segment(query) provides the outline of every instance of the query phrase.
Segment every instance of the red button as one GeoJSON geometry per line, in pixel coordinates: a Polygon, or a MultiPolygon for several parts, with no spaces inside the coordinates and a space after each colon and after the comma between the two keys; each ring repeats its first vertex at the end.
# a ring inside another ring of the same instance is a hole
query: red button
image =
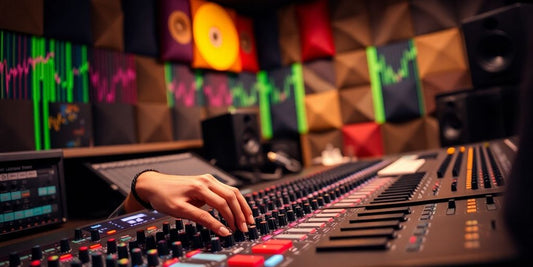
{"type": "Polygon", "coordinates": [[[199,249],[191,251],[187,253],[186,252],[186,257],[189,258],[195,255],[200,253],[202,251],[199,249]]]}
{"type": "Polygon", "coordinates": [[[179,262],[179,259],[177,258],[173,258],[168,260],[167,260],[163,263],[163,267],[168,267],[174,264],[179,262]]]}
{"type": "Polygon", "coordinates": [[[60,257],[60,261],[63,261],[61,262],[69,260],[73,257],[72,256],[71,254],[64,254],[66,255],[61,255],[60,257]]]}
{"type": "Polygon", "coordinates": [[[292,241],[288,240],[268,240],[262,244],[256,245],[252,247],[252,251],[253,253],[264,254],[281,254],[285,252],[287,250],[292,247],[292,241]]]}
{"type": "Polygon", "coordinates": [[[227,263],[229,267],[251,267],[262,266],[264,262],[264,258],[263,256],[253,255],[247,255],[237,254],[239,255],[235,255],[228,259],[227,263]]]}

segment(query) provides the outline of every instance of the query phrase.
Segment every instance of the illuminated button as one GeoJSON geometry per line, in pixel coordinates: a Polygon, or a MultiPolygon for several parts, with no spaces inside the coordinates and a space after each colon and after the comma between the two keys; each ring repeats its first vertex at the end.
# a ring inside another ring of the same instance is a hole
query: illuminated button
{"type": "Polygon", "coordinates": [[[307,237],[307,235],[303,234],[282,234],[275,236],[276,239],[280,239],[297,240],[305,240],[307,237]]]}
{"type": "Polygon", "coordinates": [[[305,228],[323,228],[325,227],[325,223],[302,223],[298,225],[298,227],[305,228]]]}
{"type": "Polygon", "coordinates": [[[478,240],[479,238],[479,234],[477,233],[466,233],[465,236],[465,240],[478,240]]]}
{"type": "Polygon", "coordinates": [[[471,209],[467,209],[467,213],[476,213],[477,211],[477,209],[475,208],[471,209]]]}
{"type": "Polygon", "coordinates": [[[318,213],[320,214],[316,214],[315,217],[321,217],[319,218],[329,217],[327,218],[339,217],[340,215],[340,213],[318,213]]]}
{"type": "Polygon", "coordinates": [[[466,227],[465,228],[465,232],[477,232],[479,231],[479,227],[477,226],[468,226],[466,227]]]}
{"type": "Polygon", "coordinates": [[[280,254],[292,247],[292,241],[288,240],[268,240],[262,244],[256,245],[252,247],[252,252],[254,253],[271,254],[280,254]]]}
{"type": "Polygon", "coordinates": [[[147,228],[147,231],[152,231],[157,230],[157,227],[155,226],[151,226],[147,228]]]}
{"type": "Polygon", "coordinates": [[[169,267],[204,267],[208,265],[200,264],[187,263],[178,262],[168,266],[169,267]]]}
{"type": "Polygon", "coordinates": [[[232,256],[230,259],[228,259],[227,263],[229,267],[251,267],[262,266],[264,262],[264,258],[263,256],[253,255],[245,255],[240,254],[232,256]]]}
{"type": "Polygon", "coordinates": [[[72,254],[64,254],[66,255],[61,255],[59,258],[60,261],[62,262],[67,261],[71,259],[72,259],[72,254]]]}
{"type": "Polygon", "coordinates": [[[347,211],[344,209],[326,209],[321,212],[322,213],[344,213],[347,211]]]}
{"type": "Polygon", "coordinates": [[[314,228],[293,228],[286,230],[285,234],[286,233],[293,234],[300,233],[311,234],[316,233],[316,229],[314,228]]]}
{"type": "Polygon", "coordinates": [[[179,262],[179,259],[177,258],[174,258],[167,260],[163,263],[163,267],[169,267],[179,262]]]}
{"type": "Polygon", "coordinates": [[[201,253],[201,250],[200,249],[196,249],[196,250],[191,251],[187,253],[186,252],[186,257],[189,258],[197,254],[201,253]]]}
{"type": "Polygon", "coordinates": [[[311,218],[307,220],[307,222],[314,223],[322,222],[326,223],[333,222],[334,220],[334,219],[330,217],[331,218],[311,218]]]}
{"type": "Polygon", "coordinates": [[[467,220],[466,223],[466,225],[477,225],[478,223],[478,221],[476,220],[467,220]]]}
{"type": "Polygon", "coordinates": [[[273,255],[273,256],[269,258],[264,262],[264,266],[267,267],[274,267],[281,263],[284,259],[284,256],[282,255],[273,255]]]}
{"type": "Polygon", "coordinates": [[[111,235],[116,233],[118,231],[114,230],[110,230],[106,232],[107,235],[111,235]]]}
{"type": "Polygon", "coordinates": [[[99,249],[103,246],[100,244],[95,244],[88,247],[90,248],[88,249],[93,250],[99,249]]]}
{"type": "Polygon", "coordinates": [[[200,253],[192,256],[191,259],[206,261],[210,261],[219,262],[223,261],[227,259],[227,256],[222,254],[214,254],[204,253],[200,253]]]}

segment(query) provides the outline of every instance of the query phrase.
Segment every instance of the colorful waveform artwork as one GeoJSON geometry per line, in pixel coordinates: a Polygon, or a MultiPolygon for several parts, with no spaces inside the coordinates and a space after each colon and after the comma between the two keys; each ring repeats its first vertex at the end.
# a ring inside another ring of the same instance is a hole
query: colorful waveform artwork
{"type": "Polygon", "coordinates": [[[187,65],[166,63],[165,66],[165,77],[167,92],[167,102],[170,107],[181,106],[186,107],[203,106],[205,102],[203,93],[200,86],[203,80],[200,72],[196,73],[187,65]]]}
{"type": "Polygon", "coordinates": [[[294,64],[288,67],[284,67],[268,72],[262,70],[259,74],[259,79],[261,83],[260,98],[260,107],[263,136],[267,138],[280,135],[298,133],[305,133],[307,130],[304,99],[305,92],[303,80],[303,73],[301,64],[294,64]]]}
{"type": "Polygon", "coordinates": [[[229,89],[228,78],[227,73],[223,72],[218,72],[206,71],[203,76],[202,87],[205,98],[205,102],[207,107],[227,107],[231,106],[233,101],[231,93],[229,89]]]}
{"type": "Polygon", "coordinates": [[[90,69],[89,67],[90,80],[91,102],[100,103],[118,103],[135,104],[137,101],[137,85],[135,63],[135,59],[133,55],[116,52],[100,49],[92,49],[90,55],[90,69]]]}
{"type": "Polygon", "coordinates": [[[228,82],[230,90],[233,100],[233,106],[237,108],[244,107],[248,107],[255,106],[259,105],[259,92],[261,88],[261,85],[258,81],[257,74],[253,73],[246,72],[242,72],[237,74],[229,74],[228,78],[230,82],[228,82]]]}
{"type": "Polygon", "coordinates": [[[89,98],[88,89],[88,72],[87,47],[45,38],[28,36],[0,30],[0,99],[14,99],[32,100],[33,104],[35,137],[36,150],[50,148],[50,137],[45,124],[48,119],[48,103],[57,102],[80,102],[87,103],[89,98]]]}
{"type": "Polygon", "coordinates": [[[92,119],[90,105],[83,103],[50,103],[50,113],[48,119],[48,129],[50,133],[51,144],[51,148],[79,147],[92,145],[92,119]]]}
{"type": "Polygon", "coordinates": [[[422,95],[416,60],[416,49],[412,40],[404,41],[379,47],[371,47],[367,48],[367,55],[371,80],[376,118],[377,123],[382,123],[386,121],[405,121],[419,117],[424,113],[422,99],[422,95]]]}

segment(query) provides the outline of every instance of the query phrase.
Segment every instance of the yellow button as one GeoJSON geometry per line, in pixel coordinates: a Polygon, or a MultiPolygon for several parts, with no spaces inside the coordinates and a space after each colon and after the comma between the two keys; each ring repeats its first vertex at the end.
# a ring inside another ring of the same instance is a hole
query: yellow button
{"type": "Polygon", "coordinates": [[[464,243],[464,247],[467,249],[472,249],[481,247],[480,246],[480,245],[479,241],[468,241],[464,243]]]}
{"type": "Polygon", "coordinates": [[[477,209],[473,208],[475,209],[467,209],[467,213],[476,213],[477,211],[477,209]]]}

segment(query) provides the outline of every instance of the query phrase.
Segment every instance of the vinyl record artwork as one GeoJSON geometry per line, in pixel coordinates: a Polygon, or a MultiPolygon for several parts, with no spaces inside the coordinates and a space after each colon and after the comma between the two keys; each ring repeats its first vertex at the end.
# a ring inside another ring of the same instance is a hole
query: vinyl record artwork
{"type": "Polygon", "coordinates": [[[192,26],[194,42],[192,67],[197,68],[202,68],[223,71],[241,72],[242,68],[239,53],[239,36],[235,24],[235,12],[225,8],[217,4],[200,0],[191,0],[191,11],[193,18],[193,22],[192,26]]]}
{"type": "Polygon", "coordinates": [[[254,72],[259,72],[259,64],[257,54],[257,46],[254,33],[254,23],[252,18],[245,17],[237,14],[236,23],[236,27],[238,32],[239,38],[239,44],[241,65],[243,71],[254,72]]]}
{"type": "Polygon", "coordinates": [[[192,31],[192,22],[190,12],[190,4],[188,0],[160,0],[158,7],[158,21],[160,44],[160,58],[169,61],[176,61],[186,63],[190,63],[192,60],[193,38],[192,31]]]}

